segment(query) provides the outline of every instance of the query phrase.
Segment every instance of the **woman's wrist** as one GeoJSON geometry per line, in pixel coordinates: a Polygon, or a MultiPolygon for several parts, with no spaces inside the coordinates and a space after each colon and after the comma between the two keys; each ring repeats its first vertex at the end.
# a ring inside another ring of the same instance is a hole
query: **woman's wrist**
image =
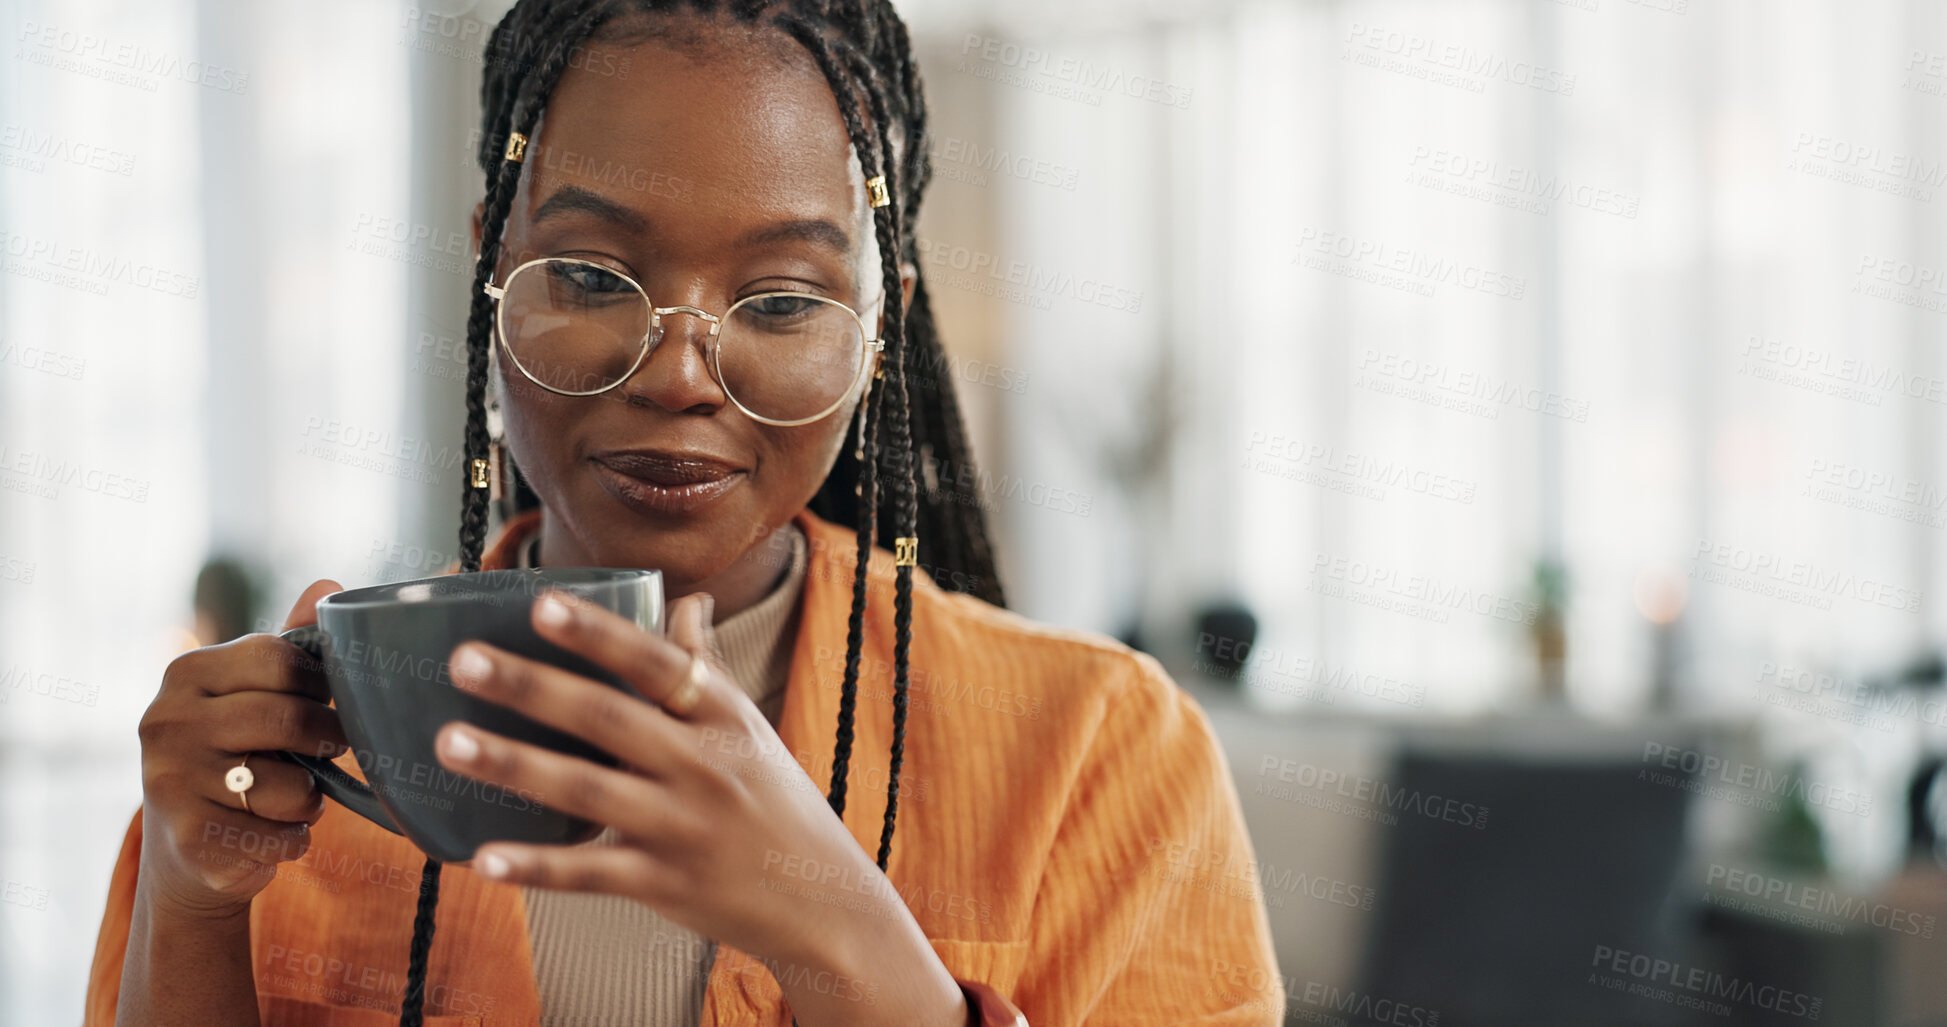
{"type": "Polygon", "coordinates": [[[803,973],[801,967],[773,966],[800,1027],[899,1025],[903,1027],[966,1027],[976,1023],[968,996],[945,966],[902,901],[882,913],[866,914],[866,923],[854,919],[845,937],[833,938],[812,973],[803,973]]]}
{"type": "Polygon", "coordinates": [[[258,1005],[250,943],[249,902],[239,910],[198,908],[175,902],[138,883],[117,1002],[118,1022],[144,1024],[177,1022],[252,1027],[258,1023],[258,1005]]]}
{"type": "Polygon", "coordinates": [[[250,897],[238,901],[223,899],[201,903],[184,900],[161,889],[150,890],[138,888],[138,899],[158,924],[188,930],[205,930],[213,934],[233,933],[239,931],[247,933],[252,903],[250,897]]]}

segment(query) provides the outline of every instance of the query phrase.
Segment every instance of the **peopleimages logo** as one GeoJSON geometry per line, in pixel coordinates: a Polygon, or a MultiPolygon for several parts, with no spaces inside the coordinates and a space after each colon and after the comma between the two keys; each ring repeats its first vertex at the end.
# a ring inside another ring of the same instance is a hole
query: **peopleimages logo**
{"type": "Polygon", "coordinates": [[[1188,107],[1194,93],[1191,88],[1150,76],[1126,72],[1122,69],[982,35],[969,33],[963,40],[958,71],[1040,91],[1048,90],[1036,87],[1057,82],[1069,88],[1055,94],[1099,106],[1101,93],[1120,94],[1181,109],[1188,107]]]}
{"type": "Polygon", "coordinates": [[[161,79],[173,79],[235,94],[245,93],[250,81],[250,72],[143,46],[139,43],[27,20],[17,32],[16,41],[23,45],[14,52],[17,59],[155,92],[161,79]]]}
{"type": "MultiPolygon", "coordinates": [[[[545,812],[541,795],[525,789],[511,789],[446,769],[442,766],[371,751],[354,749],[350,752],[372,790],[399,800],[446,810],[455,809],[451,796],[510,809],[516,812],[537,814],[545,812]]],[[[331,754],[320,750],[319,758],[330,758],[331,754]]]]}
{"type": "Polygon", "coordinates": [[[1834,675],[1764,660],[1758,667],[1757,682],[1762,685],[1769,681],[1773,690],[1798,694],[1813,700],[1851,707],[1868,714],[1883,714],[1937,726],[1947,726],[1947,700],[1936,698],[1919,699],[1909,692],[1891,693],[1834,675]]]}
{"type": "Polygon", "coordinates": [[[1430,177],[1422,181],[1409,176],[1408,181],[1476,199],[1488,199],[1501,205],[1541,214],[1549,213],[1551,203],[1558,201],[1596,213],[1608,214],[1633,220],[1639,213],[1640,197],[1557,174],[1543,174],[1536,170],[1446,149],[1417,146],[1407,166],[1430,177]],[[1467,186],[1500,191],[1483,193],[1469,190],[1467,186]]]}
{"type": "Polygon", "coordinates": [[[73,485],[85,491],[112,498],[146,503],[152,482],[108,471],[64,458],[57,459],[44,453],[12,449],[0,442],[0,489],[29,493],[52,499],[58,496],[58,486],[73,485]]]}
{"type": "Polygon", "coordinates": [[[1524,386],[1480,372],[1436,361],[1423,360],[1403,353],[1363,346],[1355,368],[1354,385],[1361,384],[1360,377],[1394,381],[1459,400],[1472,401],[1491,418],[1498,417],[1499,408],[1517,406],[1532,412],[1581,423],[1588,421],[1590,406],[1588,402],[1536,387],[1524,386]]]}
{"type": "Polygon", "coordinates": [[[1144,293],[1097,278],[1077,275],[1016,259],[1006,259],[990,252],[927,238],[915,240],[916,253],[921,264],[947,272],[963,272],[960,276],[946,275],[944,280],[958,287],[987,294],[978,284],[997,284],[1019,288],[1029,296],[1042,300],[1055,295],[1128,313],[1140,313],[1144,293]],[[978,283],[981,278],[989,279],[988,283],[978,283]]]}
{"type": "MultiPolygon", "coordinates": [[[[1797,798],[1809,804],[1864,817],[1873,809],[1873,797],[1857,790],[1808,781],[1800,775],[1778,773],[1768,768],[1733,760],[1697,750],[1647,741],[1641,759],[1647,768],[1639,771],[1638,779],[1681,787],[1685,790],[1729,798],[1713,791],[1712,781],[1751,793],[1778,798],[1797,798]],[[1678,771],[1695,777],[1680,777],[1648,770],[1649,766],[1678,771]]],[[[1775,810],[1779,805],[1773,801],[1764,803],[1743,803],[1775,810]]]]}
{"type": "Polygon", "coordinates": [[[1564,96],[1573,95],[1577,76],[1519,59],[1511,60],[1502,55],[1383,26],[1353,22],[1345,38],[1345,59],[1479,92],[1484,81],[1497,80],[1564,96]],[[1358,58],[1386,55],[1405,63],[1394,67],[1358,58]],[[1438,76],[1439,71],[1453,73],[1444,78],[1438,76]]]}
{"type": "Polygon", "coordinates": [[[1336,692],[1356,693],[1371,698],[1417,707],[1424,706],[1425,688],[1366,669],[1235,638],[1204,632],[1199,634],[1194,665],[1199,672],[1219,676],[1233,676],[1232,665],[1243,665],[1242,681],[1282,693],[1336,705],[1336,692]]]}
{"type": "Polygon", "coordinates": [[[1369,265],[1373,270],[1397,272],[1410,280],[1416,294],[1434,296],[1432,285],[1447,284],[1463,289],[1515,300],[1522,298],[1527,284],[1525,278],[1503,271],[1433,253],[1424,249],[1397,246],[1385,241],[1307,226],[1301,229],[1297,245],[1299,255],[1305,266],[1351,277],[1363,276],[1331,264],[1305,260],[1307,253],[1332,258],[1353,265],[1369,265]]]}
{"type": "Polygon", "coordinates": [[[1803,130],[1796,134],[1786,168],[1848,184],[1858,185],[1930,203],[1935,189],[1947,184],[1947,164],[1823,134],[1803,130]]]}
{"type": "MultiPolygon", "coordinates": [[[[1246,457],[1242,466],[1299,480],[1306,480],[1298,472],[1310,469],[1341,476],[1351,481],[1386,487],[1400,487],[1409,492],[1471,505],[1478,491],[1478,483],[1389,458],[1380,458],[1370,454],[1342,451],[1331,445],[1315,441],[1308,441],[1253,429],[1245,445],[1246,457]]],[[[1370,498],[1384,498],[1384,492],[1370,498]]]]}
{"type": "Polygon", "coordinates": [[[1145,844],[1153,869],[1163,881],[1191,886],[1210,893],[1256,902],[1261,896],[1270,908],[1284,908],[1294,899],[1309,899],[1349,908],[1370,911],[1374,906],[1377,894],[1373,888],[1287,867],[1283,869],[1231,851],[1204,848],[1152,835],[1145,844]]]}
{"type": "Polygon", "coordinates": [[[1773,553],[1705,539],[1699,541],[1694,559],[1693,576],[1703,580],[1830,610],[1833,597],[1848,598],[1862,603],[1902,611],[1919,611],[1922,599],[1921,591],[1819,566],[1773,553]]]}
{"type": "Polygon", "coordinates": [[[135,164],[134,155],[76,139],[61,133],[40,133],[18,124],[10,124],[0,129],[0,150],[5,150],[27,163],[30,170],[40,171],[47,160],[73,167],[85,167],[111,174],[131,177],[135,164]]]}
{"type": "Polygon", "coordinates": [[[1452,797],[1394,785],[1388,782],[1358,774],[1347,775],[1339,771],[1269,754],[1262,759],[1258,773],[1261,780],[1253,791],[1273,797],[1288,798],[1292,789],[1278,789],[1277,782],[1375,804],[1380,808],[1396,813],[1408,813],[1476,829],[1483,829],[1487,824],[1488,807],[1452,797]]]}
{"type": "Polygon", "coordinates": [[[1881,405],[1881,394],[1897,393],[1934,403],[1947,403],[1947,380],[1942,379],[1834,351],[1754,334],[1747,336],[1740,351],[1739,373],[1765,380],[1770,380],[1873,405],[1881,405]]]}
{"type": "Polygon", "coordinates": [[[1064,164],[1013,152],[999,146],[983,146],[978,142],[950,135],[935,140],[929,155],[935,165],[936,173],[977,185],[986,185],[985,172],[1015,178],[1035,184],[1047,185],[1073,192],[1079,183],[1080,169],[1064,164]],[[953,175],[941,164],[958,164],[973,174],[953,175]]]}
{"type": "MultiPolygon", "coordinates": [[[[1860,897],[1763,874],[1713,863],[1706,876],[1707,883],[1727,893],[1746,896],[1839,921],[1849,921],[1881,928],[1898,933],[1930,939],[1934,933],[1937,918],[1860,897]]],[[[1803,920],[1815,928],[1841,934],[1843,925],[1793,916],[1792,920],[1803,920]]],[[[1763,916],[1770,911],[1751,909],[1763,916]]]]}
{"type": "Polygon", "coordinates": [[[1633,994],[1725,1015],[1732,1011],[1727,1003],[1732,1002],[1816,1021],[1822,1010],[1822,999],[1770,985],[1764,985],[1718,972],[1598,944],[1594,949],[1589,982],[1633,994]],[[1599,971],[1622,975],[1612,978],[1599,971]]]}
{"type": "Polygon", "coordinates": [[[6,257],[6,269],[10,272],[72,286],[103,296],[109,283],[118,283],[183,299],[195,299],[200,288],[200,278],[155,264],[112,255],[86,246],[74,246],[62,241],[0,228],[0,253],[6,257]]]}
{"type": "Polygon", "coordinates": [[[1450,623],[1452,611],[1459,610],[1523,625],[1533,625],[1540,607],[1532,601],[1500,595],[1424,574],[1413,573],[1367,561],[1320,552],[1316,555],[1306,591],[1385,609],[1437,623],[1450,623]]]}
{"type": "Polygon", "coordinates": [[[1284,977],[1275,969],[1249,964],[1234,964],[1222,959],[1213,959],[1210,994],[1226,1002],[1261,1009],[1270,1007],[1270,996],[1282,991],[1287,1002],[1287,1019],[1346,1027],[1348,1015],[1359,1022],[1398,1027],[1440,1027],[1441,1012],[1382,996],[1298,976],[1284,977]]]}

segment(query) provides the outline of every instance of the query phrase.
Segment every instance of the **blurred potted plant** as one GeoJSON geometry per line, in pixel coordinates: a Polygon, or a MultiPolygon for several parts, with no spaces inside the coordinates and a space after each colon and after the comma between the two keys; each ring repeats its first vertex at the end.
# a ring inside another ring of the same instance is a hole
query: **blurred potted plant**
{"type": "Polygon", "coordinates": [[[1532,590],[1536,611],[1530,626],[1530,636],[1536,655],[1538,674],[1538,697],[1544,702],[1562,702],[1566,700],[1565,668],[1566,650],[1565,608],[1568,588],[1566,570],[1554,557],[1542,557],[1533,566],[1532,590]]]}

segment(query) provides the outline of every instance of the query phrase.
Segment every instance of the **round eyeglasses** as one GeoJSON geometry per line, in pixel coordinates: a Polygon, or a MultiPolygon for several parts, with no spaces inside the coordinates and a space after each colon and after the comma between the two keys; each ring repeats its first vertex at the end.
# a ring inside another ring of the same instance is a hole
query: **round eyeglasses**
{"type": "Polygon", "coordinates": [[[794,290],[764,292],[738,299],[720,318],[693,306],[656,307],[636,280],[608,266],[577,258],[545,257],[525,262],[511,271],[504,285],[485,284],[484,291],[497,302],[496,327],[504,352],[525,377],[549,391],[571,396],[591,396],[607,391],[632,376],[662,339],[664,314],[686,313],[709,321],[708,364],[714,379],[736,406],[755,420],[782,427],[811,423],[831,414],[868,378],[869,354],[883,351],[883,340],[869,337],[861,317],[843,302],[794,290]]]}

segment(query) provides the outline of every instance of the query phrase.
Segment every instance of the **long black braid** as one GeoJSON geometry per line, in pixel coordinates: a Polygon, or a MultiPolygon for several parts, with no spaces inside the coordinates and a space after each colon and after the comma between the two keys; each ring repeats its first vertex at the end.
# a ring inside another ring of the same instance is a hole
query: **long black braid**
{"type": "MultiPolygon", "coordinates": [[[[895,658],[894,725],[887,802],[877,862],[882,871],[887,867],[895,822],[908,702],[907,690],[913,565],[902,563],[895,567],[895,658]]],[[[911,346],[901,346],[891,386],[899,445],[887,451],[890,459],[905,466],[896,469],[898,513],[906,535],[916,531],[918,474],[913,459],[909,387],[911,346]]],[[[884,273],[889,281],[898,281],[898,228],[902,203],[890,192],[881,217],[875,217],[884,273]]],[[[865,91],[874,121],[882,125],[891,123],[878,73],[861,55],[853,54],[850,62],[865,91]]],[[[889,290],[886,319],[889,327],[897,320],[896,334],[904,338],[904,314],[901,293],[889,290]]],[[[891,132],[881,132],[880,137],[884,167],[890,171],[895,161],[891,132]]]]}
{"type": "MultiPolygon", "coordinates": [[[[492,318],[492,303],[482,287],[490,279],[498,257],[500,236],[518,183],[519,163],[505,160],[488,167],[480,260],[470,301],[465,446],[469,458],[484,456],[490,443],[484,402],[490,356],[484,343],[492,318]]],[[[492,73],[497,61],[518,69],[526,64],[531,48],[521,44],[558,30],[569,39],[584,35],[595,22],[602,0],[584,0],[580,3],[541,5],[541,22],[528,30],[501,34],[515,19],[503,19],[489,44],[482,102],[504,108],[524,99],[492,73]]],[[[410,946],[406,992],[402,998],[401,1027],[420,1027],[442,864],[430,857],[424,863],[410,946]]],[[[470,474],[463,497],[460,535],[462,572],[479,571],[487,524],[487,489],[470,487],[470,474]]],[[[533,78],[544,87],[528,94],[517,118],[510,113],[497,120],[524,134],[531,132],[546,96],[567,66],[572,50],[568,45],[550,49],[533,78]]]]}
{"type": "MultiPolygon", "coordinates": [[[[972,471],[972,457],[923,277],[916,282],[910,311],[902,304],[899,270],[902,260],[918,267],[914,221],[932,172],[925,102],[906,27],[887,0],[726,0],[720,8],[715,0],[520,0],[496,26],[488,43],[481,91],[483,127],[477,158],[486,178],[480,249],[467,324],[466,467],[489,456],[486,400],[493,307],[483,288],[499,263],[500,237],[511,209],[521,167],[504,149],[511,132],[530,138],[548,99],[578,49],[619,16],[725,12],[746,25],[764,19],[806,48],[828,81],[866,179],[883,174],[889,202],[872,210],[884,288],[882,369],[865,394],[858,450],[844,449],[808,507],[825,520],[856,525],[857,550],[829,802],[843,816],[861,665],[868,559],[879,538],[924,539],[921,561],[941,587],[1005,605],[982,506],[921,474],[922,463],[972,471]],[[889,495],[880,488],[880,477],[890,478],[889,495]]],[[[895,575],[894,722],[887,801],[876,865],[883,871],[889,866],[904,748],[911,636],[913,566],[899,561],[895,575]]],[[[420,1025],[441,864],[427,859],[414,924],[401,1027],[420,1025]]],[[[479,570],[488,528],[488,489],[473,486],[469,476],[462,480],[461,571],[479,570]]],[[[539,502],[531,491],[517,486],[517,508],[539,502]]]]}

